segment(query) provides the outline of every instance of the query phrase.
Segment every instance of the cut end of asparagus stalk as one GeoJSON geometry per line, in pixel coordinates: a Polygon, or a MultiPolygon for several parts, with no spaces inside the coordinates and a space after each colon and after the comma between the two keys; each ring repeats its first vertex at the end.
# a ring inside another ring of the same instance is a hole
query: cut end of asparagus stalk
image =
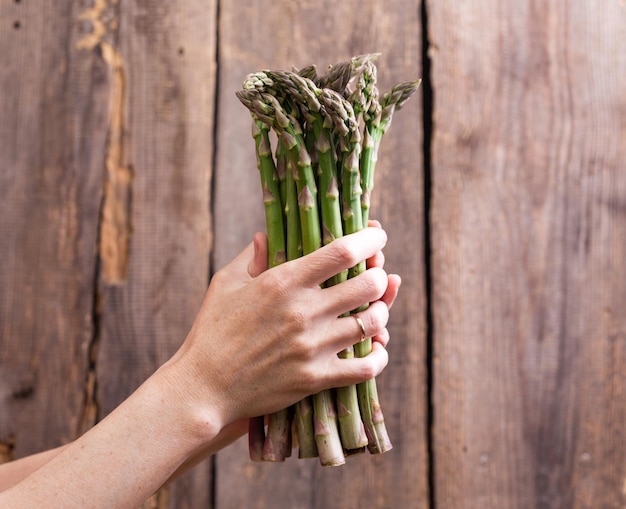
{"type": "Polygon", "coordinates": [[[314,415],[314,423],[315,439],[319,456],[320,462],[322,466],[338,466],[345,463],[345,457],[343,452],[343,448],[339,433],[333,395],[329,389],[313,395],[314,415]]]}
{"type": "Polygon", "coordinates": [[[313,414],[313,406],[310,396],[296,403],[296,409],[295,418],[298,440],[299,454],[299,458],[311,458],[318,457],[318,452],[315,437],[313,414]]]}
{"type": "Polygon", "coordinates": [[[337,389],[337,409],[338,421],[342,445],[347,450],[357,450],[363,448],[368,445],[369,441],[365,431],[358,405],[358,399],[356,386],[348,386],[337,389]]]}
{"type": "Polygon", "coordinates": [[[387,452],[393,448],[392,444],[390,440],[384,423],[384,419],[378,398],[370,400],[373,414],[373,421],[375,432],[376,440],[368,444],[369,451],[373,454],[378,454],[387,452]]]}
{"type": "Polygon", "coordinates": [[[281,462],[286,460],[291,454],[292,445],[291,434],[292,419],[293,415],[291,408],[288,408],[269,415],[267,433],[263,448],[262,461],[281,462]]]}
{"type": "Polygon", "coordinates": [[[259,462],[263,460],[263,451],[265,439],[264,416],[252,418],[249,421],[248,437],[249,447],[249,453],[251,461],[259,462]]]}

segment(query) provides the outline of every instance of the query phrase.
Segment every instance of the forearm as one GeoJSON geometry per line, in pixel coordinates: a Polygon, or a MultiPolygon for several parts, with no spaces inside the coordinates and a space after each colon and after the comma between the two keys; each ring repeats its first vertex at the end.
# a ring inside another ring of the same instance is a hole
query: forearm
{"type": "Polygon", "coordinates": [[[20,483],[0,494],[0,505],[15,508],[43,507],[51,504],[57,507],[137,507],[174,475],[178,469],[204,449],[211,447],[211,443],[219,437],[220,425],[212,422],[212,414],[195,415],[190,406],[172,386],[171,382],[161,369],[111,414],[91,430],[56,454],[52,451],[41,457],[41,466],[20,483]]]}
{"type": "Polygon", "coordinates": [[[69,444],[35,454],[0,465],[0,492],[7,490],[30,475],[41,467],[68,447],[69,444]]]}
{"type": "MultiPolygon", "coordinates": [[[[0,465],[0,493],[12,487],[28,477],[71,445],[67,444],[62,446],[35,454],[0,465]]],[[[166,484],[179,477],[201,462],[244,435],[247,431],[247,419],[232,424],[226,428],[212,441],[194,455],[186,460],[165,483],[166,484]]]]}

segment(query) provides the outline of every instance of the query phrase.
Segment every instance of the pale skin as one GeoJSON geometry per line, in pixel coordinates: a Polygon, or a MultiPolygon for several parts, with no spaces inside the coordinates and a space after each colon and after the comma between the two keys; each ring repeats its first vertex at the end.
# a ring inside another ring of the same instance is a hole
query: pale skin
{"type": "Polygon", "coordinates": [[[387,364],[388,318],[400,286],[400,278],[383,270],[386,234],[375,221],[367,229],[338,240],[305,257],[268,270],[266,237],[260,233],[240,255],[214,276],[192,328],[179,350],[126,400],[97,425],[70,444],[0,466],[0,507],[27,508],[53,506],[60,508],[127,508],[139,506],[163,485],[247,432],[247,419],[282,409],[319,390],[357,383],[378,375],[387,364]],[[339,316],[368,302],[372,305],[360,314],[367,334],[374,339],[372,353],[363,359],[341,359],[336,355],[361,337],[360,325],[352,318],[339,316]],[[366,258],[369,269],[359,276],[331,288],[320,289],[321,282],[366,258]]]}

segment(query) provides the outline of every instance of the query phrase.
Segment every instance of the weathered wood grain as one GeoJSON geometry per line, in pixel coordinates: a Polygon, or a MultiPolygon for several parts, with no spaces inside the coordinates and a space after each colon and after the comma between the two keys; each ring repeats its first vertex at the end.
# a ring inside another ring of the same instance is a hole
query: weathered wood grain
{"type": "MultiPolygon", "coordinates": [[[[419,1],[291,1],[221,2],[217,27],[218,2],[135,0],[0,2],[0,373],[0,462],[70,441],[109,412],[178,347],[195,315],[211,272],[227,263],[265,225],[247,112],[233,96],[245,75],[254,70],[317,64],[320,68],[359,53],[380,51],[380,88],[421,75],[419,1]]],[[[432,251],[434,499],[436,508],[617,508],[626,505],[626,284],[626,102],[626,5],[618,0],[598,6],[589,0],[520,3],[487,1],[461,2],[428,2],[435,111],[432,154],[432,251]]],[[[147,502],[146,507],[243,507],[428,507],[427,406],[422,108],[416,98],[396,118],[382,146],[372,212],[388,229],[387,268],[403,275],[403,291],[391,317],[390,365],[378,382],[394,450],[382,457],[359,456],[336,470],[293,458],[284,464],[252,464],[248,459],[245,439],[216,457],[216,475],[209,461],[147,502]]]]}
{"type": "MultiPolygon", "coordinates": [[[[317,460],[290,459],[284,464],[252,464],[248,458],[247,443],[244,439],[217,456],[216,507],[294,508],[359,507],[425,507],[428,499],[426,460],[425,318],[423,244],[423,196],[421,112],[419,99],[415,99],[395,119],[381,150],[372,214],[383,222],[391,237],[387,251],[387,269],[401,273],[404,279],[402,296],[393,311],[391,322],[390,366],[378,381],[383,408],[395,449],[379,458],[368,455],[350,458],[346,466],[338,468],[322,468],[317,460]]],[[[247,4],[223,3],[220,8],[219,87],[214,203],[215,225],[215,267],[222,266],[250,241],[255,230],[264,230],[262,200],[248,113],[234,96],[246,74],[263,69],[287,69],[314,64],[322,71],[329,65],[361,53],[383,52],[379,64],[379,77],[383,91],[395,82],[421,76],[419,2],[355,2],[296,2],[281,0],[252,2],[247,4]]]]}
{"type": "MultiPolygon", "coordinates": [[[[157,2],[122,3],[103,1],[80,7],[72,2],[1,4],[0,47],[6,57],[0,70],[2,89],[0,135],[0,220],[1,252],[0,349],[0,440],[4,458],[18,457],[71,440],[109,412],[173,352],[184,337],[199,306],[208,281],[211,234],[209,194],[215,79],[215,4],[161,5],[157,2]]],[[[161,506],[206,507],[210,504],[211,469],[209,462],[151,501],[161,506]]]]}
{"type": "Polygon", "coordinates": [[[626,8],[622,2],[548,2],[481,2],[428,2],[435,108],[434,123],[432,216],[434,347],[434,447],[436,507],[448,508],[617,508],[626,505],[626,405],[624,376],[626,368],[626,214],[626,175],[623,165],[626,155],[626,38],[626,8]]]}
{"type": "MultiPolygon", "coordinates": [[[[89,14],[105,24],[105,30],[84,49],[101,55],[111,77],[109,101],[108,137],[104,162],[104,194],[99,252],[101,262],[95,368],[97,387],[94,402],[101,417],[111,411],[177,349],[184,339],[203,298],[208,282],[211,237],[209,187],[212,151],[215,82],[216,2],[109,2],[103,11],[89,14]]],[[[161,507],[207,507],[211,497],[211,470],[209,461],[152,502],[161,507]]]]}
{"type": "Polygon", "coordinates": [[[93,308],[99,207],[106,132],[106,102],[108,83],[106,69],[97,55],[78,51],[75,46],[81,27],[71,2],[12,3],[2,2],[0,6],[0,49],[3,56],[0,68],[0,252],[0,443],[15,446],[4,458],[19,457],[64,443],[76,437],[82,426],[90,344],[94,334],[93,308]]]}

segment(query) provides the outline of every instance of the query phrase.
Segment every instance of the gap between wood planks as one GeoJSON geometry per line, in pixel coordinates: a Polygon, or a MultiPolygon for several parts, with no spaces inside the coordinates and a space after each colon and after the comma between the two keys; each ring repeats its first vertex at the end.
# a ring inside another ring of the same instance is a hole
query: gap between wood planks
{"type": "Polygon", "coordinates": [[[428,14],[426,0],[422,0],[420,5],[422,66],[422,88],[423,106],[422,110],[423,130],[423,187],[424,242],[425,283],[426,303],[426,381],[427,385],[426,434],[426,441],[428,473],[428,497],[430,509],[436,509],[435,477],[434,417],[433,385],[434,375],[434,344],[432,298],[431,234],[431,187],[432,183],[431,164],[434,95],[432,87],[430,72],[431,63],[430,56],[428,14]]]}
{"type": "MultiPolygon", "coordinates": [[[[212,210],[216,195],[216,187],[213,182],[217,159],[218,133],[217,125],[219,116],[220,80],[216,79],[214,96],[213,119],[213,138],[212,142],[213,150],[211,164],[212,171],[209,180],[209,195],[208,212],[210,220],[210,227],[212,234],[212,238],[214,238],[215,226],[215,215],[212,210]]],[[[216,0],[215,11],[215,52],[214,56],[215,66],[215,77],[219,76],[221,64],[220,52],[221,46],[220,44],[221,0],[216,0]]],[[[217,508],[217,454],[213,454],[210,459],[211,469],[209,492],[209,497],[210,507],[217,508]]],[[[210,248],[207,281],[207,287],[210,282],[215,266],[215,249],[212,241],[210,248]]]]}

